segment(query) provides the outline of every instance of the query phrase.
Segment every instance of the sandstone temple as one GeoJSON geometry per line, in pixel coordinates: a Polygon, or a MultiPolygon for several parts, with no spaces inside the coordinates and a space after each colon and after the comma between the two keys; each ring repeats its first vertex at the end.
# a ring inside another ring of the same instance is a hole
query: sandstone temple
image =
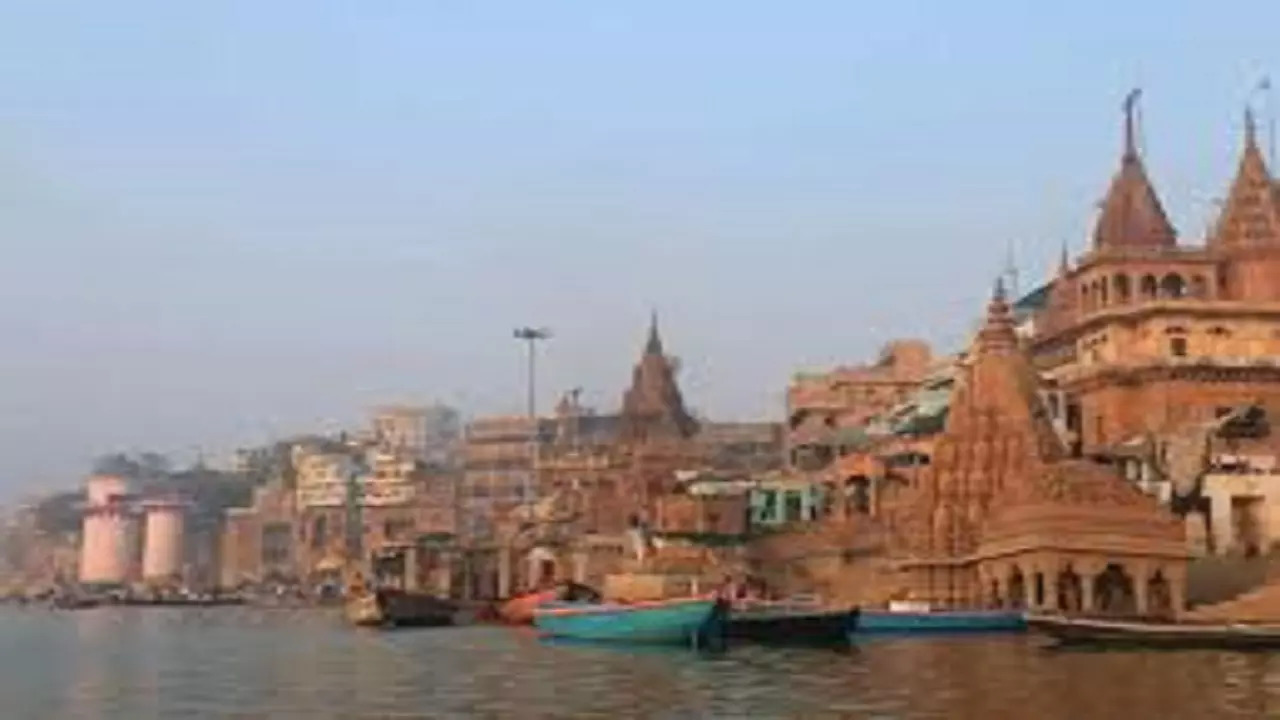
{"type": "Polygon", "coordinates": [[[998,287],[963,367],[944,428],[934,447],[933,463],[901,495],[890,548],[901,576],[897,590],[909,597],[951,607],[1012,607],[1141,615],[1170,614],[1181,605],[1187,556],[1182,525],[1167,511],[1112,469],[1070,455],[1049,419],[1040,392],[1040,381],[1015,334],[1013,317],[1002,288],[998,287]]]}

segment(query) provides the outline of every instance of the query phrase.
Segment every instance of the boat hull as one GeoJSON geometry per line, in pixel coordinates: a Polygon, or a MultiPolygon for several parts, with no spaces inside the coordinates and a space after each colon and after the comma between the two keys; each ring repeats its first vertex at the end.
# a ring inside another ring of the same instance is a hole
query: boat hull
{"type": "Polygon", "coordinates": [[[961,633],[1019,632],[1027,629],[1026,615],[1022,612],[1006,611],[958,611],[900,612],[863,609],[858,615],[854,630],[856,635],[877,634],[961,633]]]}
{"type": "Polygon", "coordinates": [[[376,627],[440,627],[454,624],[457,608],[454,604],[428,594],[388,590],[380,590],[375,593],[356,596],[347,601],[345,609],[348,620],[357,626],[376,627]]]}
{"type": "Polygon", "coordinates": [[[534,625],[542,634],[553,637],[597,641],[655,644],[688,644],[696,646],[712,644],[723,636],[728,605],[717,600],[700,598],[682,600],[629,604],[557,603],[541,607],[534,612],[534,625]]]}
{"type": "Polygon", "coordinates": [[[856,624],[857,610],[819,611],[793,611],[749,610],[739,611],[735,609],[727,621],[726,636],[729,640],[776,646],[821,646],[840,647],[849,645],[851,632],[856,624]]]}
{"type": "Polygon", "coordinates": [[[1033,631],[1049,636],[1063,646],[1085,646],[1115,648],[1155,649],[1280,650],[1280,626],[1266,626],[1129,622],[1053,617],[1032,617],[1028,622],[1033,631]]]}

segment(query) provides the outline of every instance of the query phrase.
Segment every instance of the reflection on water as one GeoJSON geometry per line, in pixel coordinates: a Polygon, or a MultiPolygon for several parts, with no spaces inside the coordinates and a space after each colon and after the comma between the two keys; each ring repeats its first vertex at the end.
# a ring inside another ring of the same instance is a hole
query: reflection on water
{"type": "Polygon", "coordinates": [[[383,633],[351,630],[329,612],[213,608],[201,610],[103,608],[69,613],[0,608],[0,697],[5,698],[4,718],[67,718],[93,720],[148,718],[427,718],[711,718],[1091,718],[1254,718],[1280,715],[1280,660],[1266,654],[1049,652],[1027,637],[909,639],[875,642],[848,652],[733,648],[724,654],[700,655],[681,651],[543,642],[528,632],[481,627],[383,633]]]}

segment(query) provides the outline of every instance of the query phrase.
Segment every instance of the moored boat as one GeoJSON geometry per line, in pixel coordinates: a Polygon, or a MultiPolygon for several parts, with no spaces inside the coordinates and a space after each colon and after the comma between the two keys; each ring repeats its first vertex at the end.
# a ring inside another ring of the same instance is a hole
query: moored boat
{"type": "Polygon", "coordinates": [[[812,603],[802,603],[758,601],[745,601],[734,604],[727,622],[726,635],[729,640],[781,646],[813,646],[846,647],[850,641],[849,635],[857,622],[858,610],[825,608],[812,603]]]}
{"type": "Polygon", "coordinates": [[[355,625],[387,627],[436,627],[453,625],[458,608],[454,603],[436,597],[428,593],[412,592],[388,588],[383,588],[372,592],[357,593],[348,599],[344,609],[347,619],[355,625]]]}
{"type": "Polygon", "coordinates": [[[534,626],[546,636],[583,640],[659,644],[687,644],[697,647],[713,646],[723,640],[729,606],[727,602],[711,597],[693,597],[679,599],[625,603],[558,602],[541,606],[534,610],[534,626]]]}
{"type": "Polygon", "coordinates": [[[1091,618],[1070,618],[1062,616],[1032,616],[1027,621],[1032,630],[1052,638],[1061,646],[1084,646],[1145,649],[1209,649],[1232,650],[1280,650],[1280,625],[1266,625],[1215,623],[1134,622],[1091,618]]]}
{"type": "Polygon", "coordinates": [[[572,602],[576,601],[599,602],[600,594],[587,586],[571,582],[565,582],[548,589],[530,592],[514,597],[498,606],[497,613],[502,621],[510,624],[527,625],[533,622],[534,612],[539,606],[556,602],[572,602]]]}
{"type": "Polygon", "coordinates": [[[1017,632],[1026,630],[1027,624],[1025,613],[1019,610],[957,610],[935,609],[925,603],[909,602],[891,602],[887,610],[873,609],[862,609],[858,614],[853,631],[855,635],[880,634],[1017,632]]]}

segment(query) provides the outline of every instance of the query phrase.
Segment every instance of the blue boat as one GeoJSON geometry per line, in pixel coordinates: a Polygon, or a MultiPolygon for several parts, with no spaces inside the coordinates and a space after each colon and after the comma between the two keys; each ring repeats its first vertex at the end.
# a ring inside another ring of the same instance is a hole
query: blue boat
{"type": "Polygon", "coordinates": [[[729,605],[714,598],[699,597],[671,600],[631,603],[560,602],[542,605],[534,611],[533,625],[546,636],[583,640],[656,644],[680,644],[698,647],[714,645],[722,641],[729,605]]]}
{"type": "Polygon", "coordinates": [[[1027,629],[1026,613],[1018,610],[938,610],[916,607],[903,609],[891,607],[887,610],[863,609],[858,612],[853,631],[855,635],[878,634],[955,633],[1021,632],[1027,629]]]}

